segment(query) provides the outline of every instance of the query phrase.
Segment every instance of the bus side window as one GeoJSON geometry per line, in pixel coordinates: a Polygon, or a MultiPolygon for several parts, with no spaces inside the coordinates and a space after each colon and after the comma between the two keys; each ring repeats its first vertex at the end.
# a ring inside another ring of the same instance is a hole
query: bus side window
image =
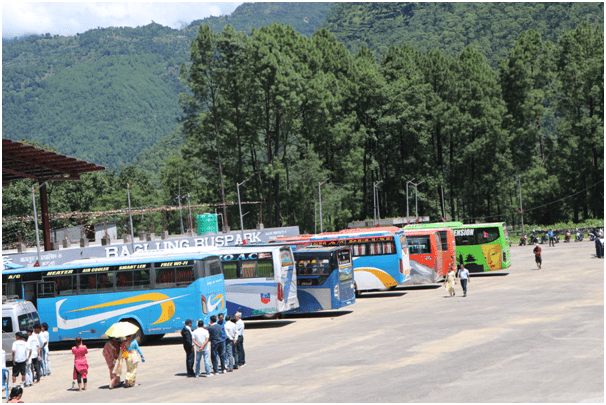
{"type": "Polygon", "coordinates": [[[86,293],[92,293],[96,292],[96,274],[85,273],[87,274],[79,274],[79,294],[86,293]]]}
{"type": "Polygon", "coordinates": [[[119,291],[129,290],[133,290],[133,271],[122,271],[116,273],[116,290],[119,291]]]}
{"type": "Polygon", "coordinates": [[[218,260],[205,260],[206,265],[208,265],[210,275],[217,275],[222,273],[221,262],[218,260]]]}
{"type": "MultiPolygon", "coordinates": [[[[326,275],[330,275],[332,271],[331,264],[329,259],[324,259],[321,261],[321,265],[320,270],[321,268],[321,274],[326,275]]],[[[317,261],[320,263],[320,260],[317,261]]]]}
{"type": "Polygon", "coordinates": [[[386,254],[393,254],[395,251],[395,243],[393,242],[384,242],[383,245],[383,252],[386,254]]]}
{"type": "MultiPolygon", "coordinates": [[[[274,276],[273,259],[268,259],[270,260],[258,260],[256,263],[256,269],[257,277],[265,277],[269,278],[274,276]]],[[[244,276],[244,269],[242,268],[243,278],[244,276]]],[[[241,263],[244,264],[245,262],[241,263]]]]}
{"type": "Polygon", "coordinates": [[[171,287],[175,285],[175,268],[156,268],[156,286],[161,287],[171,287]]]}
{"type": "Polygon", "coordinates": [[[135,290],[150,289],[151,287],[151,274],[149,268],[144,270],[135,270],[133,273],[133,287],[135,290]]]}
{"type": "Polygon", "coordinates": [[[56,289],[57,295],[73,295],[77,293],[77,289],[76,276],[62,276],[49,279],[54,281],[56,285],[56,289]]]}
{"type": "Polygon", "coordinates": [[[183,267],[177,267],[176,270],[176,282],[177,286],[189,285],[194,281],[193,270],[193,266],[185,266],[183,267]]]}
{"type": "Polygon", "coordinates": [[[241,262],[241,266],[242,278],[255,278],[256,262],[253,260],[250,261],[245,261],[241,262]]]}
{"type": "Polygon", "coordinates": [[[226,279],[234,279],[238,278],[238,263],[236,262],[223,262],[222,265],[224,277],[226,279]]]}

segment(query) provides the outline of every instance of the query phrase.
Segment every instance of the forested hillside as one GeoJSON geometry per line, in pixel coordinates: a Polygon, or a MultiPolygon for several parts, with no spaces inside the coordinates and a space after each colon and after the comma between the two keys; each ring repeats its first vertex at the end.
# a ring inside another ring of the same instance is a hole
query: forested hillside
{"type": "Polygon", "coordinates": [[[73,37],[31,36],[26,39],[4,43],[2,48],[3,118],[2,122],[3,136],[13,139],[25,138],[55,147],[63,153],[117,169],[133,160],[144,148],[149,148],[177,127],[180,114],[178,95],[182,89],[178,79],[179,66],[189,60],[190,43],[197,34],[197,26],[208,23],[220,31],[227,21],[242,29],[250,30],[274,22],[298,24],[301,30],[310,35],[320,26],[330,3],[257,3],[240,5],[227,19],[213,18],[198,20],[183,30],[176,30],[153,23],[143,27],[95,29],[73,37]]]}
{"type": "Polygon", "coordinates": [[[379,55],[385,54],[392,44],[399,46],[406,43],[425,53],[431,49],[438,50],[448,55],[455,57],[467,46],[471,45],[488,59],[490,65],[496,69],[498,59],[505,57],[521,32],[530,29],[539,33],[543,40],[556,42],[559,37],[577,26],[580,22],[585,21],[594,27],[603,27],[604,19],[603,2],[535,3],[536,2],[500,3],[484,2],[378,3],[336,3],[328,15],[324,27],[330,31],[355,54],[363,45],[379,55]]]}

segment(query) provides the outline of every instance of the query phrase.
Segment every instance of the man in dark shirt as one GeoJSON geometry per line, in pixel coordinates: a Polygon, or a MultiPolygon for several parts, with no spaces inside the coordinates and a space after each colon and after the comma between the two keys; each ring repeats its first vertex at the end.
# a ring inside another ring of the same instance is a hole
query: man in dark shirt
{"type": "Polygon", "coordinates": [[[195,353],[193,343],[191,327],[192,325],[192,320],[188,319],[185,321],[185,325],[181,332],[183,339],[183,343],[184,349],[186,353],[186,361],[187,377],[195,377],[194,369],[195,353]]]}
{"type": "Polygon", "coordinates": [[[210,325],[208,329],[209,333],[209,337],[211,345],[211,360],[213,368],[215,374],[226,373],[225,368],[225,358],[223,353],[225,352],[225,338],[221,336],[225,333],[224,332],[222,326],[217,323],[217,317],[213,315],[210,318],[210,325]],[[218,363],[220,359],[222,369],[219,372],[218,363]]]}

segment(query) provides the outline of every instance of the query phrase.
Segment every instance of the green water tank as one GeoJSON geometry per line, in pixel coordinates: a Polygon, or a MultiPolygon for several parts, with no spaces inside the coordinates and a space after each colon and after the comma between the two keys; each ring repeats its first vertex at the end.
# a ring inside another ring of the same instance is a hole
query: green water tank
{"type": "Polygon", "coordinates": [[[218,233],[218,229],[217,214],[206,213],[208,214],[197,215],[197,221],[198,235],[204,235],[210,233],[218,233]]]}

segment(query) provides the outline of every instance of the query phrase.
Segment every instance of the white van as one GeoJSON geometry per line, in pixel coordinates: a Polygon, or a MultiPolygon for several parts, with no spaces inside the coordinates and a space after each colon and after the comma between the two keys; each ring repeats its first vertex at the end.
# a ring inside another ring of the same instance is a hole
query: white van
{"type": "Polygon", "coordinates": [[[37,311],[33,303],[29,301],[19,300],[15,297],[10,297],[2,296],[2,348],[6,353],[6,361],[12,361],[12,345],[15,340],[15,333],[18,331],[26,331],[28,327],[32,327],[36,324],[41,322],[37,311]]]}

